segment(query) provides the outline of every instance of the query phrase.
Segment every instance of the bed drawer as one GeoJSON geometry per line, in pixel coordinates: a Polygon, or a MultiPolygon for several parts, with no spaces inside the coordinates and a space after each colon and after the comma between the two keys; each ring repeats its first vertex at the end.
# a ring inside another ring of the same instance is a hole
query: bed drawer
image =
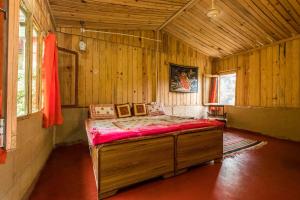
{"type": "Polygon", "coordinates": [[[177,140],[176,155],[177,153],[176,160],[176,168],[177,170],[186,168],[195,165],[208,161],[220,158],[222,157],[223,149],[223,135],[222,130],[211,130],[207,131],[190,133],[183,134],[178,136],[177,140]]]}
{"type": "Polygon", "coordinates": [[[99,149],[99,179],[100,193],[103,193],[117,189],[151,178],[174,172],[174,138],[170,136],[160,138],[150,139],[120,144],[116,144],[109,146],[105,146],[99,149]]]}

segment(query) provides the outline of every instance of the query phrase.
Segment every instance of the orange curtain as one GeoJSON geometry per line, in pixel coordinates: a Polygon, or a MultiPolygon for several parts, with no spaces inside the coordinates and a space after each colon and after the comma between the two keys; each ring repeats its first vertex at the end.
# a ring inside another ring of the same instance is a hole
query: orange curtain
{"type": "Polygon", "coordinates": [[[58,51],[56,45],[56,37],[54,33],[49,33],[45,40],[45,46],[43,64],[43,77],[44,99],[43,122],[43,127],[46,128],[56,125],[59,125],[63,123],[63,120],[61,110],[61,104],[58,73],[58,51]]]}
{"type": "Polygon", "coordinates": [[[217,78],[213,78],[211,79],[211,83],[210,94],[209,103],[217,103],[217,97],[218,93],[217,95],[218,86],[217,82],[218,80],[217,78]]]}
{"type": "MultiPolygon", "coordinates": [[[[216,78],[212,78],[211,81],[210,90],[209,103],[218,103],[217,99],[218,97],[218,79],[216,78]]],[[[209,109],[209,111],[218,111],[218,107],[212,106],[210,106],[209,109]]]]}
{"type": "Polygon", "coordinates": [[[0,164],[4,164],[5,162],[7,153],[6,150],[5,150],[1,148],[0,149],[0,164]]]}

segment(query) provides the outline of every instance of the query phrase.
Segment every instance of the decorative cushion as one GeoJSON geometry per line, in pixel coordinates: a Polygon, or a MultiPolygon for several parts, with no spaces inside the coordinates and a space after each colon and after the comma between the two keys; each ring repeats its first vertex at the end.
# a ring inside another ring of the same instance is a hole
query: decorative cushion
{"type": "Polygon", "coordinates": [[[165,115],[165,113],[163,107],[160,103],[155,102],[151,102],[153,103],[147,104],[147,107],[148,115],[153,116],[161,115],[165,115]]]}
{"type": "Polygon", "coordinates": [[[133,112],[134,116],[142,116],[147,115],[146,105],[143,103],[134,103],[133,106],[133,112]]]}
{"type": "Polygon", "coordinates": [[[116,105],[116,107],[117,113],[119,118],[129,117],[132,116],[131,113],[130,105],[128,103],[126,104],[122,104],[116,105]]]}
{"type": "Polygon", "coordinates": [[[114,106],[114,104],[99,104],[97,105],[90,105],[90,117],[93,119],[109,119],[116,118],[116,114],[114,106]]]}

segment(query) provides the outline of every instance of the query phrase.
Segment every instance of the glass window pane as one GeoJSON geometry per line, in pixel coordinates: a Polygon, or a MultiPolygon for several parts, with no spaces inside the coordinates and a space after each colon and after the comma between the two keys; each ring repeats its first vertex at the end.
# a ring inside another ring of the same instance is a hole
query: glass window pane
{"type": "Polygon", "coordinates": [[[25,115],[27,114],[26,97],[27,99],[26,92],[26,45],[26,16],[23,10],[20,10],[19,25],[19,41],[18,62],[18,83],[17,88],[18,86],[17,95],[17,114],[18,116],[25,115]]]}
{"type": "Polygon", "coordinates": [[[38,54],[39,56],[38,50],[39,52],[38,43],[38,32],[35,27],[34,29],[33,27],[32,38],[32,77],[31,75],[32,81],[32,112],[34,112],[38,111],[38,80],[37,78],[38,74],[39,58],[38,54]]]}
{"type": "Polygon", "coordinates": [[[223,105],[235,105],[235,100],[236,82],[236,73],[234,73],[232,74],[221,75],[220,78],[220,104],[223,105]]]}

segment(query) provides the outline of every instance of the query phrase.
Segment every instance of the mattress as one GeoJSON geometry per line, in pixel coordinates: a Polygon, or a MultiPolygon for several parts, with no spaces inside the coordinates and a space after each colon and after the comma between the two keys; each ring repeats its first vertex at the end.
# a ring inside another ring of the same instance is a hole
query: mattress
{"type": "Polygon", "coordinates": [[[224,123],[216,120],[200,119],[196,119],[184,117],[171,116],[167,115],[162,115],[160,116],[149,116],[135,117],[114,119],[98,120],[94,120],[90,119],[86,120],[86,129],[88,138],[91,145],[97,145],[130,138],[153,135],[170,133],[175,132],[208,127],[223,127],[224,123]]]}

